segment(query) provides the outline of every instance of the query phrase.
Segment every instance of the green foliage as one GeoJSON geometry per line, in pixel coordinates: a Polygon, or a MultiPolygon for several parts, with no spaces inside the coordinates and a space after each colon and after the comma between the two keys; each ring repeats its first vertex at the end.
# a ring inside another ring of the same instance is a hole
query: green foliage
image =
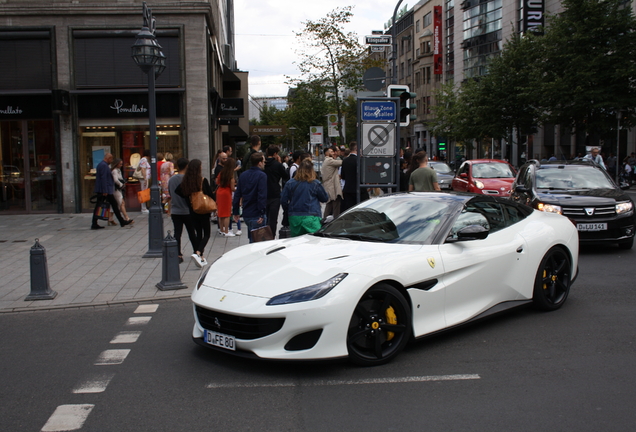
{"type": "MultiPolygon", "coordinates": [[[[296,64],[301,74],[301,79],[290,79],[289,83],[297,85],[301,83],[310,83],[324,87],[323,94],[332,104],[340,119],[342,117],[341,96],[343,89],[355,89],[360,88],[363,71],[368,65],[364,58],[365,48],[359,43],[357,34],[344,31],[344,25],[350,22],[352,15],[352,6],[336,8],[324,17],[316,21],[305,21],[303,31],[296,33],[303,48],[297,52],[300,59],[296,64]]],[[[345,137],[340,133],[340,142],[344,142],[345,137]]],[[[319,124],[324,124],[324,119],[319,124]]]]}
{"type": "Polygon", "coordinates": [[[297,148],[304,147],[309,140],[309,132],[311,126],[323,125],[325,122],[325,116],[330,110],[329,104],[324,86],[316,82],[304,82],[298,84],[298,87],[294,89],[289,99],[289,105],[287,119],[289,125],[297,128],[294,132],[294,143],[297,148]]]}
{"type": "Polygon", "coordinates": [[[563,0],[564,12],[549,19],[547,28],[542,36],[516,34],[506,43],[501,55],[490,60],[486,77],[465,81],[461,86],[445,85],[436,96],[437,106],[433,107],[436,118],[430,126],[434,134],[455,137],[460,140],[509,137],[514,127],[520,135],[534,133],[537,127],[547,122],[557,124],[590,134],[609,135],[615,134],[617,112],[623,112],[622,127],[632,127],[636,122],[636,19],[622,0],[563,0]]]}

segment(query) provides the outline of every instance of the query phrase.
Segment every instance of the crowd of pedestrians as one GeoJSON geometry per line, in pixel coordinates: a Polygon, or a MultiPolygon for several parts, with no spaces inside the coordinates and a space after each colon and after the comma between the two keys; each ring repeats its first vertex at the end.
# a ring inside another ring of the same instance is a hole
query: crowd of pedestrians
{"type": "MultiPolygon", "coordinates": [[[[199,267],[206,266],[205,249],[211,237],[211,224],[216,217],[219,236],[232,237],[242,234],[240,222],[244,222],[250,242],[254,241],[252,231],[268,226],[275,237],[278,229],[278,216],[282,207],[283,217],[280,236],[296,236],[317,231],[328,218],[335,218],[358,202],[369,198],[369,191],[358,183],[358,156],[356,142],[351,142],[348,149],[331,146],[324,149],[324,159],[320,171],[320,181],[310,153],[296,150],[292,155],[281,155],[281,149],[273,144],[262,151],[261,137],[251,136],[248,149],[241,161],[232,157],[233,148],[226,146],[218,152],[208,180],[203,173],[201,160],[181,158],[174,162],[172,153],[157,154],[157,178],[161,192],[161,200],[164,210],[171,218],[178,247],[179,262],[184,262],[181,238],[185,227],[192,247],[191,259],[199,267]],[[216,200],[216,211],[203,213],[194,210],[191,199],[202,193],[216,200]],[[232,221],[237,224],[236,234],[232,229],[232,221]]],[[[97,168],[95,191],[97,195],[96,214],[99,206],[105,201],[112,205],[112,214],[108,224],[115,225],[113,215],[123,227],[134,222],[128,217],[122,192],[126,179],[122,172],[122,161],[107,154],[97,168]]],[[[406,159],[401,167],[401,178],[407,177],[405,190],[439,190],[434,170],[426,166],[427,159],[425,151],[412,156],[413,163],[410,168],[406,159]]],[[[151,164],[149,151],[145,151],[134,177],[139,179],[141,190],[147,189],[151,182],[151,164]]],[[[92,229],[102,228],[94,215],[92,229]]],[[[142,213],[148,213],[148,207],[142,204],[142,213]]],[[[405,158],[412,159],[408,153],[405,158]]]]}

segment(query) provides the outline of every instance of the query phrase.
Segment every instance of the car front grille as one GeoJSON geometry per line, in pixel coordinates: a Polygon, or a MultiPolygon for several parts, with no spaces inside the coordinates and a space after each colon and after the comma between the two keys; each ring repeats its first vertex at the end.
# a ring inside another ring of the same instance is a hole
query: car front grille
{"type": "Polygon", "coordinates": [[[615,206],[613,204],[612,206],[592,207],[562,207],[563,215],[565,216],[577,219],[577,220],[584,219],[594,220],[595,219],[603,219],[615,216],[616,214],[615,206]]]}
{"type": "Polygon", "coordinates": [[[203,328],[210,330],[234,336],[238,339],[251,340],[267,336],[276,332],[282,328],[285,318],[250,318],[222,313],[196,306],[195,309],[199,322],[203,328]]]}

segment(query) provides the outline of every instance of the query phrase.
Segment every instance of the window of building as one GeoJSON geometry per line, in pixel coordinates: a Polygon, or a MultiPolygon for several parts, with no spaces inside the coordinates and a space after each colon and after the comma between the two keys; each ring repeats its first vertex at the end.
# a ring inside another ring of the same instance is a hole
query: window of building
{"type": "Polygon", "coordinates": [[[425,28],[432,24],[432,12],[430,12],[424,16],[423,19],[423,28],[425,28]]]}

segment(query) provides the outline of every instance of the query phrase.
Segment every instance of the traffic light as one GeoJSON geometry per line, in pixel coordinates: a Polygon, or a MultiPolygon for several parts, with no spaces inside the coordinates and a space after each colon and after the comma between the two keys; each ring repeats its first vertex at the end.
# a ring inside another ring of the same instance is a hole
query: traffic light
{"type": "Polygon", "coordinates": [[[438,138],[438,150],[439,152],[443,152],[446,151],[446,140],[442,138],[438,138]]]}
{"type": "Polygon", "coordinates": [[[396,97],[400,98],[398,114],[400,125],[402,127],[408,126],[410,122],[416,120],[416,116],[413,112],[417,105],[410,99],[414,99],[417,96],[416,93],[410,92],[409,86],[403,85],[388,85],[388,91],[389,97],[396,97]]]}

